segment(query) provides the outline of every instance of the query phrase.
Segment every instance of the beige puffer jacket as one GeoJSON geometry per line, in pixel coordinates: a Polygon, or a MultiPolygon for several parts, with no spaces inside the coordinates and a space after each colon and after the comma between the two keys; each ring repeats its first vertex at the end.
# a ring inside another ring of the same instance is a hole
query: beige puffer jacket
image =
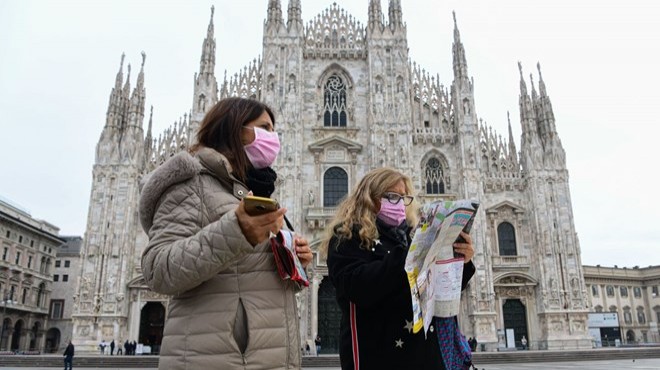
{"type": "Polygon", "coordinates": [[[301,364],[299,328],[295,295],[298,288],[297,284],[282,280],[276,272],[276,266],[268,242],[264,242],[254,247],[248,243],[241,231],[234,211],[240,200],[248,191],[244,185],[232,176],[229,163],[215,150],[203,148],[194,157],[185,152],[177,154],[154,171],[147,180],[142,190],[139,205],[140,221],[150,240],[142,255],[142,272],[149,287],[155,291],[172,296],[168,309],[160,357],[159,369],[299,369],[301,364]]]}

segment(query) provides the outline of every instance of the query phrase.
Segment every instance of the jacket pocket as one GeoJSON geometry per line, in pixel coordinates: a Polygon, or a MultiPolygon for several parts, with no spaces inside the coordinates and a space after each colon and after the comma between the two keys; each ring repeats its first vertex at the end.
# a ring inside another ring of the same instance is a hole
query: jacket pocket
{"type": "Polygon", "coordinates": [[[244,307],[241,299],[239,299],[235,319],[233,326],[233,337],[238,346],[239,351],[243,354],[245,354],[248,345],[249,339],[247,316],[246,311],[244,307]]]}

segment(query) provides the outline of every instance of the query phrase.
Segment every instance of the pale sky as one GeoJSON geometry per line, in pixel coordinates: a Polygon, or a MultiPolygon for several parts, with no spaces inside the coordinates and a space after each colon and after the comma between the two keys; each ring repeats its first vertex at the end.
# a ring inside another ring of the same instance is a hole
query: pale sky
{"type": "MultiPolygon", "coordinates": [[[[635,0],[618,1],[566,0],[539,1],[521,0],[475,1],[401,0],[411,58],[449,87],[452,80],[453,9],[456,13],[470,73],[474,79],[476,113],[503,136],[507,136],[506,115],[510,110],[516,146],[520,151],[519,78],[517,62],[521,60],[529,90],[531,72],[537,84],[536,62],[541,63],[543,77],[553,105],[557,129],[566,153],[576,230],[580,240],[583,264],[611,266],[660,265],[660,201],[656,194],[660,156],[657,150],[660,127],[656,108],[660,103],[660,2],[635,0]]],[[[0,195],[27,209],[33,216],[60,227],[62,236],[85,234],[95,148],[104,124],[108,100],[123,51],[133,68],[130,86],[134,87],[143,49],[146,53],[145,76],[147,107],[154,105],[154,132],[156,136],[192,107],[193,76],[198,66],[211,8],[215,4],[216,75],[220,81],[226,69],[230,76],[260,54],[268,0],[175,1],[83,0],[52,1],[0,0],[0,195]]],[[[330,0],[301,0],[304,24],[334,2],[330,0]]],[[[337,1],[364,25],[368,17],[368,0],[337,1]]],[[[388,0],[380,0],[387,19],[388,0]]],[[[282,0],[283,15],[286,19],[287,0],[282,0]]]]}

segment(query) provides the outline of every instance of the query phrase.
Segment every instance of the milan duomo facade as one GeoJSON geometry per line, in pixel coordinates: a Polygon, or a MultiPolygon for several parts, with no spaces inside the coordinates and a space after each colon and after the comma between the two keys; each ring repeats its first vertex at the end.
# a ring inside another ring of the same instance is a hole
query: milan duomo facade
{"type": "MultiPolygon", "coordinates": [[[[478,198],[482,203],[472,233],[476,249],[474,261],[478,269],[463,297],[460,324],[465,336],[476,336],[488,351],[502,346],[511,328],[518,343],[525,334],[532,349],[592,348],[587,332],[588,300],[573,217],[564,149],[557,133],[552,107],[539,67],[537,92],[532,80],[528,86],[521,71],[519,108],[522,131],[520,152],[515,148],[510,121],[507,141],[478,119],[474,97],[474,81],[468,74],[466,55],[454,17],[453,70],[448,87],[409,59],[406,29],[399,0],[389,0],[387,18],[381,10],[381,0],[368,0],[368,22],[365,26],[334,3],[305,25],[301,17],[301,0],[289,0],[285,22],[280,0],[269,0],[261,56],[230,78],[219,82],[214,72],[216,64],[213,12],[203,44],[199,72],[195,74],[192,110],[157,138],[153,138],[151,116],[144,131],[145,112],[144,53],[135,88],[130,89],[130,64],[124,80],[123,58],[108,105],[107,119],[97,146],[87,225],[81,257],[81,269],[74,298],[73,339],[82,351],[97,350],[100,340],[136,340],[158,350],[169,298],[148,290],[141,275],[140,256],[148,240],[138,224],[137,205],[141,178],[176,152],[186,149],[194,140],[195,133],[206,111],[223,97],[238,96],[259,99],[274,108],[283,146],[275,166],[279,176],[275,197],[288,209],[294,226],[309,238],[315,250],[339,199],[370,169],[388,165],[399,169],[413,178],[415,195],[422,203],[438,199],[478,198]]],[[[317,256],[308,270],[312,284],[298,296],[302,340],[310,343],[317,334],[323,338],[323,352],[330,353],[337,351],[339,316],[325,262],[317,256]]]]}

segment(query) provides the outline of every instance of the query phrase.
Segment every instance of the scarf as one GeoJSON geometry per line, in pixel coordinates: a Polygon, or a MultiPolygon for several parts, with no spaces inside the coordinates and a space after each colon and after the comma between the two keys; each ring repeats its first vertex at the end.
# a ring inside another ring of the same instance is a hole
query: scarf
{"type": "Polygon", "coordinates": [[[457,324],[455,317],[444,318],[434,317],[435,324],[442,358],[446,369],[451,370],[458,370],[469,369],[472,364],[472,354],[465,338],[461,333],[457,324]]]}
{"type": "Polygon", "coordinates": [[[251,165],[247,172],[246,184],[249,190],[251,190],[255,196],[270,198],[275,189],[275,182],[278,176],[272,168],[268,167],[261,169],[255,169],[251,165]]]}

